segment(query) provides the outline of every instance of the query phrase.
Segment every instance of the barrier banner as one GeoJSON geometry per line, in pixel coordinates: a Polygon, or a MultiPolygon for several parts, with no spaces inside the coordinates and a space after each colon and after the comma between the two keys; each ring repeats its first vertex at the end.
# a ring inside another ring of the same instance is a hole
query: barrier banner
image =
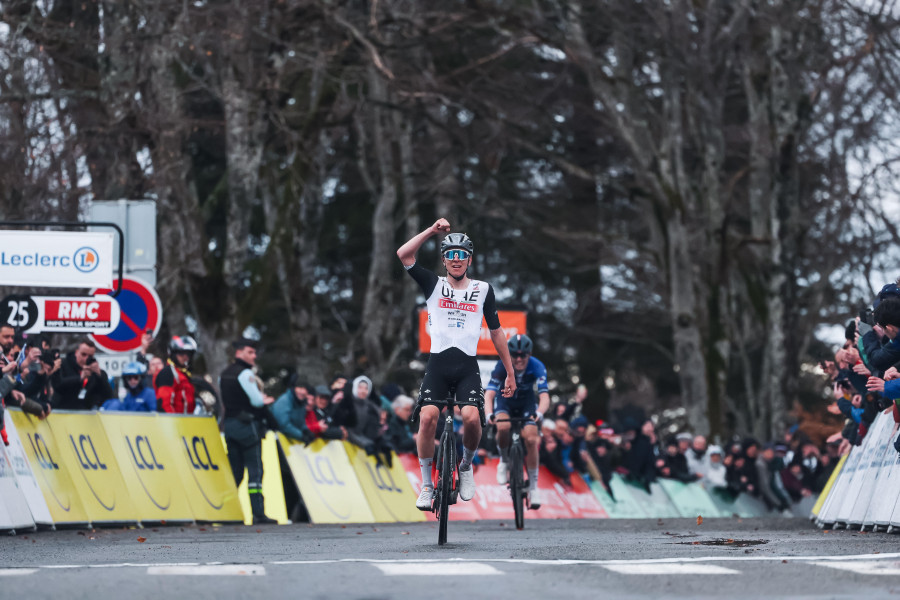
{"type": "MultiPolygon", "coordinates": [[[[893,424],[893,418],[880,413],[871,425],[867,437],[872,437],[862,458],[862,463],[858,469],[858,478],[861,480],[856,500],[852,506],[848,519],[848,524],[861,525],[864,521],[873,497],[873,493],[877,480],[883,457],[888,449],[885,442],[893,424]]],[[[889,449],[894,452],[893,448],[889,449]]]]}
{"type": "Polygon", "coordinates": [[[374,523],[375,518],[349,460],[342,442],[317,439],[308,446],[290,439],[279,433],[278,438],[285,453],[290,469],[313,523],[374,523]]]}
{"type": "Polygon", "coordinates": [[[186,497],[194,515],[197,520],[217,522],[242,522],[244,518],[230,466],[215,418],[160,414],[156,415],[161,430],[171,446],[174,463],[181,480],[186,497]]]}
{"type": "MultiPolygon", "coordinates": [[[[262,491],[265,503],[265,512],[268,517],[277,520],[279,524],[288,524],[289,522],[284,494],[281,469],[278,456],[277,439],[275,432],[269,430],[261,443],[263,470],[262,491]]],[[[252,511],[249,498],[248,483],[245,469],[245,474],[238,488],[238,493],[244,519],[246,525],[252,524],[252,511]]]]}
{"type": "Polygon", "coordinates": [[[395,454],[392,457],[392,464],[390,468],[370,456],[362,449],[347,442],[342,442],[367,500],[376,522],[418,522],[427,520],[424,513],[415,507],[417,496],[407,478],[405,470],[395,454]]]}
{"type": "Polygon", "coordinates": [[[49,422],[57,417],[56,413],[44,420],[37,419],[18,410],[7,410],[5,414],[9,415],[34,473],[54,524],[67,524],[86,523],[90,520],[70,475],[72,471],[67,468],[62,457],[62,449],[58,445],[49,422]]]}
{"type": "Polygon", "coordinates": [[[10,415],[10,410],[5,410],[4,423],[6,427],[10,444],[5,449],[6,454],[13,467],[17,482],[20,490],[24,496],[31,515],[35,523],[43,525],[52,525],[53,521],[47,504],[42,493],[28,459],[23,445],[10,415]]]}
{"type": "MultiPolygon", "coordinates": [[[[833,487],[835,482],[838,478],[847,459],[847,455],[842,455],[828,479],[811,512],[814,517],[818,517],[833,487]]],[[[888,522],[890,518],[890,510],[888,513],[888,522]]]]}
{"type": "MultiPolygon", "coordinates": [[[[715,506],[720,517],[733,517],[746,518],[752,516],[751,514],[742,514],[742,507],[736,504],[737,497],[732,496],[727,490],[723,491],[718,488],[708,489],[704,486],[703,487],[710,500],[715,506]]],[[[705,518],[707,515],[703,513],[698,513],[705,518]]],[[[698,483],[690,485],[703,485],[698,483]]]]}
{"type": "Polygon", "coordinates": [[[6,507],[5,497],[0,494],[0,531],[7,531],[14,530],[17,526],[14,519],[10,514],[6,507]]]}
{"type": "Polygon", "coordinates": [[[677,518],[681,516],[677,509],[671,502],[668,496],[661,487],[659,483],[650,483],[650,493],[642,487],[627,482],[618,474],[614,474],[611,481],[611,487],[616,498],[631,496],[643,509],[647,516],[653,518],[677,518]]]}
{"type": "Polygon", "coordinates": [[[6,513],[0,515],[0,529],[16,529],[33,528],[35,525],[25,497],[19,487],[13,466],[6,453],[4,444],[0,443],[0,505],[6,513]]]}
{"type": "Polygon", "coordinates": [[[877,439],[885,419],[877,418],[870,426],[868,433],[863,440],[859,450],[859,457],[853,466],[853,470],[847,473],[851,475],[845,488],[841,504],[839,505],[835,514],[835,522],[849,524],[854,507],[859,499],[866,503],[866,509],[870,498],[859,498],[865,480],[870,473],[871,459],[875,447],[881,447],[877,439]]]}
{"type": "Polygon", "coordinates": [[[748,507],[753,516],[776,516],[781,513],[773,513],[768,507],[762,499],[749,494],[741,494],[736,501],[748,507]]]}
{"type": "Polygon", "coordinates": [[[860,459],[862,452],[861,448],[856,446],[852,446],[844,462],[843,467],[839,473],[837,478],[820,511],[817,522],[820,525],[835,523],[835,516],[839,508],[843,501],[844,493],[860,459]]]}
{"type": "MultiPolygon", "coordinates": [[[[468,504],[476,503],[482,519],[514,519],[514,511],[508,486],[498,484],[496,480],[497,464],[500,459],[492,458],[477,466],[475,473],[477,488],[476,495],[468,504]]],[[[542,503],[540,509],[534,510],[525,509],[525,519],[544,519],[575,518],[569,504],[560,493],[557,486],[562,487],[558,479],[549,472],[544,466],[539,471],[538,485],[542,493],[542,503]]],[[[461,504],[466,502],[459,502],[451,508],[451,514],[461,504]]]]}
{"type": "Polygon", "coordinates": [[[48,419],[60,450],[63,466],[67,468],[87,514],[91,522],[121,522],[136,521],[137,513],[123,478],[122,474],[97,413],[91,412],[82,413],[55,411],[48,419]]]}
{"type": "Polygon", "coordinates": [[[577,473],[573,473],[570,478],[571,486],[567,487],[546,469],[542,468],[539,480],[539,486],[543,490],[542,482],[547,480],[554,481],[553,486],[562,499],[566,502],[574,518],[604,519],[611,517],[599,502],[586,481],[577,473]]]}
{"type": "MultiPolygon", "coordinates": [[[[890,526],[894,521],[894,514],[896,510],[897,499],[900,494],[900,455],[896,452],[887,452],[883,463],[886,470],[885,485],[877,492],[883,495],[874,500],[877,504],[873,512],[873,524],[881,526],[890,526]]],[[[888,440],[888,445],[892,449],[892,440],[888,440]]]]}
{"type": "MultiPolygon", "coordinates": [[[[615,492],[615,498],[609,494],[603,486],[598,481],[593,481],[590,485],[591,489],[598,501],[603,507],[610,518],[617,518],[634,519],[647,518],[646,514],[640,506],[634,500],[627,489],[620,487],[619,491],[621,495],[615,492]]],[[[610,487],[613,487],[611,482],[610,487]]]]}
{"type": "Polygon", "coordinates": [[[138,521],[192,521],[194,516],[185,494],[185,489],[175,465],[173,440],[162,431],[156,413],[112,412],[101,412],[97,416],[106,434],[114,455],[118,461],[123,479],[129,491],[136,511],[135,515],[138,521]]]}
{"type": "MultiPolygon", "coordinates": [[[[866,449],[874,439],[873,435],[866,435],[861,446],[852,446],[833,486],[820,510],[817,520],[818,525],[846,522],[852,507],[852,502],[856,500],[856,495],[851,502],[847,500],[848,492],[859,491],[859,479],[856,484],[853,483],[866,449]],[[849,506],[845,512],[844,508],[845,502],[849,506]]],[[[874,424],[870,429],[870,434],[873,432],[874,424]]]]}
{"type": "Polygon", "coordinates": [[[893,471],[895,465],[900,464],[900,457],[893,447],[893,434],[894,426],[892,414],[887,414],[883,417],[886,421],[882,437],[878,443],[882,446],[881,459],[877,466],[873,465],[876,478],[871,494],[871,499],[863,521],[863,526],[880,525],[889,525],[897,495],[900,491],[900,483],[897,479],[900,474],[893,471]]]}
{"type": "Polygon", "coordinates": [[[694,518],[698,516],[714,518],[731,515],[720,511],[704,489],[698,483],[688,484],[671,479],[659,478],[658,482],[682,517],[694,518]]]}

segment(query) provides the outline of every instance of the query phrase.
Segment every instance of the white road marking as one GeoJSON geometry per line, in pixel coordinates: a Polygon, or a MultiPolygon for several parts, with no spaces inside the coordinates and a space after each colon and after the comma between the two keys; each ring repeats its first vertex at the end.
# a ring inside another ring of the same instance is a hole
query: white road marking
{"type": "Polygon", "coordinates": [[[38,568],[45,569],[72,569],[95,568],[122,568],[135,567],[140,568],[166,566],[195,566],[201,564],[194,562],[186,562],[184,563],[113,563],[86,565],[42,565],[38,568]]]}
{"type": "Polygon", "coordinates": [[[0,570],[0,576],[16,576],[29,575],[35,573],[39,569],[31,568],[4,568],[0,570]]]}
{"type": "MultiPolygon", "coordinates": [[[[812,563],[821,562],[873,561],[879,563],[889,560],[900,560],[900,553],[873,553],[854,555],[822,555],[818,556],[760,555],[680,557],[649,559],[610,559],[602,560],[574,559],[517,559],[483,558],[399,559],[346,558],[334,559],[269,561],[263,564],[274,565],[318,565],[348,563],[389,564],[420,563],[471,563],[516,564],[554,567],[559,566],[592,565],[598,566],[644,564],[674,564],[736,562],[779,562],[783,561],[812,563]]],[[[39,565],[34,568],[45,569],[125,568],[130,567],[146,568],[155,567],[186,567],[201,566],[202,563],[184,562],[186,563],[116,563],[85,565],[66,564],[48,565],[39,565]]],[[[213,566],[222,564],[210,562],[204,565],[213,566]]]]}
{"type": "Polygon", "coordinates": [[[843,561],[900,559],[900,553],[874,553],[872,554],[811,556],[767,555],[752,555],[730,556],[726,555],[695,557],[681,557],[650,559],[609,559],[603,560],[575,559],[512,559],[488,558],[396,559],[341,558],[337,559],[271,561],[266,564],[289,565],[352,563],[369,563],[373,564],[415,562],[420,563],[472,562],[556,566],[579,565],[594,565],[601,566],[623,564],[666,564],[721,562],[796,561],[812,562],[817,561],[843,561]]]}
{"type": "Polygon", "coordinates": [[[900,562],[896,561],[856,561],[849,563],[842,563],[817,561],[809,563],[814,565],[826,567],[839,570],[849,571],[860,574],[867,575],[900,575],[900,562]]]}
{"type": "Polygon", "coordinates": [[[479,562],[446,562],[419,561],[415,562],[377,563],[374,565],[388,576],[443,576],[503,575],[502,572],[490,565],[479,562]]]}
{"type": "Polygon", "coordinates": [[[727,575],[740,574],[739,571],[715,565],[688,563],[672,563],[642,564],[632,564],[604,565],[605,569],[623,574],[634,575],[727,575]]]}
{"type": "Polygon", "coordinates": [[[266,574],[265,568],[260,565],[207,565],[185,566],[152,566],[147,568],[147,575],[199,575],[203,576],[216,575],[257,575],[261,576],[266,574]]]}

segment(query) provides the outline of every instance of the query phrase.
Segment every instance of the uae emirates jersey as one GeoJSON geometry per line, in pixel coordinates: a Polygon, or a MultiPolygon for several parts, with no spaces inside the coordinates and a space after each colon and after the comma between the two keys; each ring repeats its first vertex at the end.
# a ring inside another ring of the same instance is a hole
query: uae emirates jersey
{"type": "Polygon", "coordinates": [[[426,298],[429,332],[431,339],[431,354],[439,353],[450,348],[456,348],[471,356],[476,356],[483,316],[490,330],[498,329],[500,324],[497,312],[493,288],[487,282],[471,279],[467,288],[463,290],[456,290],[451,287],[446,277],[441,277],[417,264],[406,268],[409,273],[419,284],[426,298]]]}

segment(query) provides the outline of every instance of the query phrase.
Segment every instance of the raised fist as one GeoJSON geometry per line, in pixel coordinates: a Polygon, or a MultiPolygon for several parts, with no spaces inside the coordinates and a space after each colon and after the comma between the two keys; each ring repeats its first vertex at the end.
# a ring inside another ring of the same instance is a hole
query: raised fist
{"type": "Polygon", "coordinates": [[[445,218],[441,218],[436,221],[432,227],[432,229],[435,233],[446,232],[450,232],[450,224],[445,218]]]}

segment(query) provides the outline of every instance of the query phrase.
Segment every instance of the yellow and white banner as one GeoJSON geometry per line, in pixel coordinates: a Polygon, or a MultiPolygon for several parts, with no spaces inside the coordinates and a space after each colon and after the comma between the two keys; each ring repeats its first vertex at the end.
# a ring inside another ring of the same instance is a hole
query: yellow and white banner
{"type": "Polygon", "coordinates": [[[196,519],[204,521],[243,521],[243,515],[234,480],[217,424],[213,417],[200,417],[158,414],[161,430],[171,446],[175,465],[182,480],[183,488],[196,519]]]}
{"type": "Polygon", "coordinates": [[[417,498],[400,460],[394,454],[391,467],[366,454],[364,450],[347,442],[341,442],[349,458],[352,467],[362,488],[376,522],[407,522],[426,521],[424,514],[414,506],[417,498]]]}
{"type": "Polygon", "coordinates": [[[307,446],[300,442],[292,441],[280,433],[279,440],[285,453],[290,469],[313,523],[368,523],[375,522],[375,518],[341,441],[326,442],[320,439],[307,446]]]}
{"type": "Polygon", "coordinates": [[[27,501],[18,484],[15,471],[13,465],[6,452],[4,444],[0,444],[0,529],[20,529],[33,528],[35,524],[28,506],[27,501]]]}
{"type": "Polygon", "coordinates": [[[62,458],[62,452],[50,427],[50,420],[55,421],[59,414],[45,420],[39,420],[18,410],[7,410],[15,430],[6,432],[12,437],[16,436],[24,449],[52,518],[54,524],[65,524],[88,523],[90,520],[71,478],[70,472],[62,458]]]}
{"type": "Polygon", "coordinates": [[[78,413],[54,414],[48,421],[52,421],[51,430],[55,437],[62,463],[66,467],[91,522],[122,522],[135,521],[137,514],[117,461],[117,454],[113,452],[97,413],[78,413]]]}
{"type": "Polygon", "coordinates": [[[186,487],[176,465],[177,447],[160,425],[161,419],[154,413],[101,412],[98,417],[106,433],[110,445],[121,466],[121,474],[131,495],[138,521],[194,521],[194,515],[185,493],[186,487]]]}
{"type": "Polygon", "coordinates": [[[6,455],[12,465],[20,491],[24,497],[35,523],[41,525],[52,525],[53,521],[47,504],[38,484],[37,478],[30,464],[20,438],[17,433],[9,411],[4,412],[4,423],[6,427],[10,445],[5,448],[6,455]]]}

